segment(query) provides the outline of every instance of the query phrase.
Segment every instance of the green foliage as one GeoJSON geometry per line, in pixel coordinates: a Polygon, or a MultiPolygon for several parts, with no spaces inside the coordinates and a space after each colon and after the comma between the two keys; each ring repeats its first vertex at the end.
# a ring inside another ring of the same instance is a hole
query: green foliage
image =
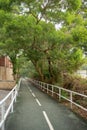
{"type": "Polygon", "coordinates": [[[68,58],[68,63],[69,65],[67,69],[71,72],[78,70],[79,67],[84,63],[85,59],[83,58],[83,54],[82,50],[78,48],[73,48],[75,49],[71,50],[71,52],[68,58]]]}
{"type": "Polygon", "coordinates": [[[7,10],[5,11],[10,10],[11,0],[0,0],[0,9],[7,10]]]}
{"type": "Polygon", "coordinates": [[[86,26],[87,21],[86,17],[84,20],[86,10],[82,10],[82,7],[86,5],[80,1],[82,0],[67,0],[63,1],[59,0],[59,1],[56,0],[48,1],[45,3],[41,0],[40,1],[34,0],[0,0],[0,53],[4,53],[10,57],[13,64],[13,67],[14,75],[18,74],[23,75],[21,74],[26,75],[25,74],[29,75],[29,71],[31,72],[30,75],[36,77],[36,75],[39,79],[44,80],[51,82],[57,82],[57,81],[62,79],[64,73],[71,73],[77,70],[84,62],[83,54],[83,50],[86,50],[85,47],[87,48],[86,44],[87,40],[87,33],[86,26]],[[55,23],[61,23],[61,29],[55,29],[55,23]],[[82,12],[82,11],[84,11],[84,16],[82,12]],[[28,69],[29,66],[32,69],[28,69]]]}
{"type": "Polygon", "coordinates": [[[79,45],[84,46],[84,42],[85,44],[87,41],[87,36],[86,38],[87,33],[87,29],[83,26],[76,26],[76,28],[72,29],[72,33],[74,41],[77,42],[78,42],[79,45]]]}
{"type": "Polygon", "coordinates": [[[82,3],[82,1],[80,0],[67,0],[68,2],[69,9],[71,10],[74,9],[72,10],[77,10],[81,7],[82,3]]]}
{"type": "Polygon", "coordinates": [[[75,18],[75,14],[73,13],[68,12],[66,13],[65,14],[65,19],[67,24],[71,24],[74,20],[75,18]]]}

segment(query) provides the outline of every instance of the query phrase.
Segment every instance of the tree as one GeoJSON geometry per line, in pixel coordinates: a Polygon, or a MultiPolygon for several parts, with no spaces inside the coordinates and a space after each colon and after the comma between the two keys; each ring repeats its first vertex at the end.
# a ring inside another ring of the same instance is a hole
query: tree
{"type": "Polygon", "coordinates": [[[83,62],[83,58],[82,54],[83,52],[83,48],[85,48],[86,39],[86,35],[87,35],[85,27],[86,27],[86,20],[85,15],[82,14],[83,8],[82,10],[83,4],[85,7],[85,4],[81,2],[81,0],[72,1],[66,0],[60,1],[53,0],[49,0],[45,1],[41,0],[40,1],[34,0],[33,1],[29,0],[9,0],[1,2],[1,16],[0,14],[1,24],[0,28],[1,32],[0,37],[1,42],[0,45],[4,53],[10,56],[11,59],[13,64],[14,75],[21,71],[18,69],[21,62],[21,59],[26,62],[27,61],[20,57],[22,57],[22,55],[27,58],[27,60],[31,62],[35,69],[34,74],[38,76],[42,81],[46,80],[50,82],[56,82],[60,79],[58,78],[63,78],[63,74],[66,73],[71,73],[74,71],[76,71],[83,62]],[[59,24],[60,23],[62,24],[61,29],[57,30],[55,28],[55,23],[59,24]]]}
{"type": "Polygon", "coordinates": [[[33,31],[31,30],[34,30],[33,24],[35,20],[34,19],[32,16],[27,17],[25,16],[14,16],[13,18],[13,14],[8,21],[4,21],[6,22],[4,23],[2,28],[3,34],[0,35],[2,35],[1,38],[1,48],[3,49],[3,53],[7,54],[11,59],[13,64],[13,71],[15,75],[16,73],[16,59],[20,52],[20,51],[27,50],[31,45],[33,38],[33,31]]]}

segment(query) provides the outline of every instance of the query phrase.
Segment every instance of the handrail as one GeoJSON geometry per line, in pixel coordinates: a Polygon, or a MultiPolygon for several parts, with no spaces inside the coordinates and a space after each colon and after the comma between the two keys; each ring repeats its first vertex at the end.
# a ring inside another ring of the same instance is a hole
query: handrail
{"type": "Polygon", "coordinates": [[[16,98],[18,94],[18,91],[20,87],[21,79],[20,79],[18,83],[17,85],[16,83],[16,85],[8,94],[5,98],[0,101],[0,110],[1,108],[0,115],[1,113],[0,122],[0,126],[1,130],[5,130],[4,123],[5,125],[5,121],[10,111],[13,112],[13,106],[14,100],[16,103],[16,98]],[[9,105],[7,109],[6,108],[5,104],[6,106],[6,102],[8,99],[9,97],[10,99],[11,100],[9,105]]]}
{"type": "Polygon", "coordinates": [[[72,110],[72,106],[73,104],[78,107],[85,111],[87,111],[87,108],[86,108],[73,100],[73,98],[76,94],[77,95],[81,97],[86,98],[87,101],[87,95],[82,94],[74,91],[70,90],[57,86],[50,84],[35,80],[31,79],[28,79],[35,84],[43,90],[46,90],[47,93],[51,92],[52,97],[55,93],[59,98],[59,101],[61,101],[61,97],[62,98],[70,102],[70,106],[72,110]],[[68,98],[62,94],[62,90],[63,91],[68,93],[68,97],[70,98],[68,98]],[[57,90],[58,91],[55,91],[55,87],[57,90]]]}
{"type": "Polygon", "coordinates": [[[8,98],[11,94],[17,87],[17,84],[8,94],[5,98],[0,101],[0,105],[4,103],[8,98]]]}

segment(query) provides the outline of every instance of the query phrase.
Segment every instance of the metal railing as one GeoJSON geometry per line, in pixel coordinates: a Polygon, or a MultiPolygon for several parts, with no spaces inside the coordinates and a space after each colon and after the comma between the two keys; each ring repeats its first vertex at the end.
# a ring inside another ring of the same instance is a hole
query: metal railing
{"type": "Polygon", "coordinates": [[[72,106],[73,104],[78,107],[87,112],[87,106],[85,107],[81,104],[80,104],[77,99],[77,102],[75,98],[79,99],[80,98],[82,100],[86,101],[87,104],[87,95],[82,94],[77,92],[72,91],[61,87],[49,84],[39,81],[30,79],[30,81],[37,85],[39,87],[44,91],[47,93],[50,93],[52,97],[53,96],[56,95],[58,96],[55,98],[59,98],[59,101],[61,101],[61,99],[64,99],[70,102],[70,106],[72,110],[72,106]]]}
{"type": "Polygon", "coordinates": [[[18,91],[20,86],[21,78],[18,83],[17,85],[16,83],[16,85],[8,94],[4,99],[0,101],[0,126],[1,130],[5,130],[5,121],[9,113],[9,112],[13,112],[13,103],[16,102],[16,98],[18,94],[18,91]]]}

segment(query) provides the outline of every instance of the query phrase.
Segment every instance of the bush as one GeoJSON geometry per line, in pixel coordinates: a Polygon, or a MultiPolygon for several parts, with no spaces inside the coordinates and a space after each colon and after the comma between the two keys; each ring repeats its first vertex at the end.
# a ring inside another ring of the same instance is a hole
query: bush
{"type": "Polygon", "coordinates": [[[76,75],[66,75],[65,77],[64,75],[63,87],[67,89],[68,89],[82,93],[83,93],[87,94],[87,79],[86,78],[82,78],[76,75]]]}

